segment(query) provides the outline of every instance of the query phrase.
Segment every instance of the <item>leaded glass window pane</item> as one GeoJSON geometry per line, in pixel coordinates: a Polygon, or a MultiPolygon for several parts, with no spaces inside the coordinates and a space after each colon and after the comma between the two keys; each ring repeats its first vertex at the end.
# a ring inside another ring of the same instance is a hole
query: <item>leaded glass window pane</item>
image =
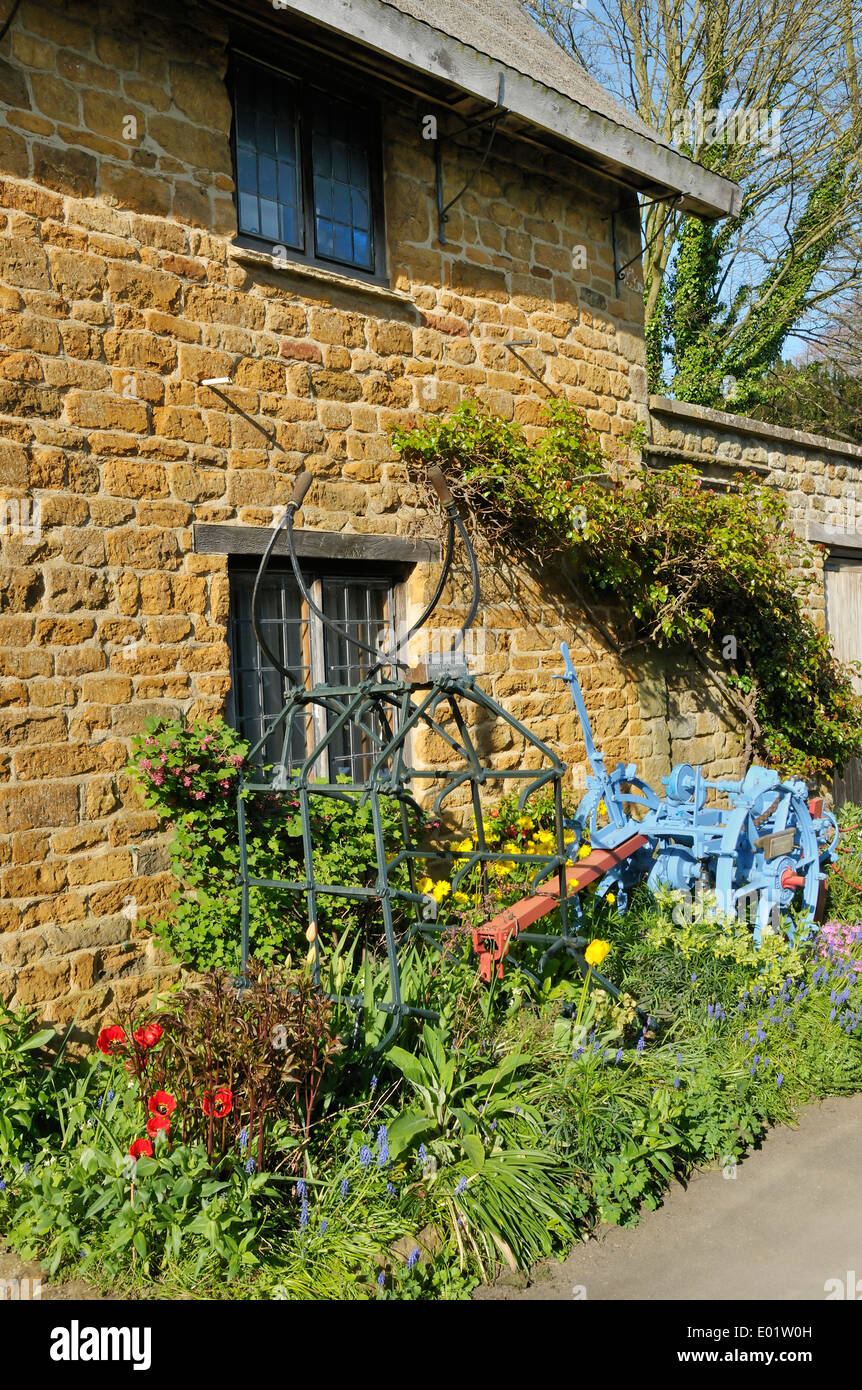
{"type": "Polygon", "coordinates": [[[297,84],[261,65],[242,60],[237,62],[235,84],[235,136],[238,192],[238,224],[240,232],[267,238],[274,243],[302,250],[304,242],[303,227],[299,108],[297,84]]]}

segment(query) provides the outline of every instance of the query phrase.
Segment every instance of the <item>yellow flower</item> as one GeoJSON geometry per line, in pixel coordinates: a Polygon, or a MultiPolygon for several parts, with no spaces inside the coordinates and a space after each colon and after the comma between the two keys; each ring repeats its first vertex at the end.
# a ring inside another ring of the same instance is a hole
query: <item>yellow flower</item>
{"type": "Polygon", "coordinates": [[[438,904],[451,892],[451,886],[449,882],[445,880],[440,880],[432,888],[432,895],[438,904]]]}
{"type": "Polygon", "coordinates": [[[456,891],[453,895],[453,900],[457,903],[462,904],[466,904],[470,902],[470,898],[467,893],[460,891],[456,891]]]}
{"type": "Polygon", "coordinates": [[[485,832],[485,836],[487,844],[496,844],[500,839],[500,834],[498,830],[488,827],[485,832]]]}
{"type": "Polygon", "coordinates": [[[589,855],[591,851],[589,845],[582,845],[578,852],[578,858],[582,859],[589,855]]]}
{"type": "Polygon", "coordinates": [[[416,884],[417,890],[419,893],[426,894],[431,893],[434,887],[432,879],[429,877],[425,876],[417,879],[416,884]]]}
{"type": "Polygon", "coordinates": [[[503,851],[507,853],[519,853],[519,847],[515,841],[506,841],[502,847],[503,851]]]}
{"type": "Polygon", "coordinates": [[[612,893],[608,893],[606,896],[607,903],[614,904],[616,901],[616,895],[612,893]]]}
{"type": "Polygon", "coordinates": [[[529,816],[521,815],[516,818],[516,825],[521,829],[532,830],[534,827],[534,821],[529,816]]]}
{"type": "Polygon", "coordinates": [[[454,850],[462,852],[473,850],[473,841],[471,837],[467,837],[461,842],[453,846],[454,850]]]}
{"type": "Polygon", "coordinates": [[[602,799],[598,805],[597,809],[599,814],[607,814],[605,803],[602,799]]]}
{"type": "Polygon", "coordinates": [[[493,864],[489,866],[489,871],[493,874],[499,877],[504,877],[510,875],[513,867],[511,864],[503,863],[498,864],[493,864]]]}
{"type": "Polygon", "coordinates": [[[587,947],[585,953],[585,959],[588,965],[596,967],[602,964],[610,949],[609,943],[599,939],[595,939],[587,947]]]}

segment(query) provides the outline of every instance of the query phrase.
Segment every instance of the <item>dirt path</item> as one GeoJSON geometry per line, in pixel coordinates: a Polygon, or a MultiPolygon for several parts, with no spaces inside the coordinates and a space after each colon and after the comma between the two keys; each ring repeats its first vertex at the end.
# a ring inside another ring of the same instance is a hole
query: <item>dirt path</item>
{"type": "Polygon", "coordinates": [[[826,1300],[828,1280],[837,1279],[846,1291],[848,1275],[862,1293],[862,1097],[831,1099],[803,1110],[798,1127],[772,1130],[759,1150],[749,1155],[729,1179],[718,1169],[695,1174],[686,1188],[677,1184],[658,1211],[646,1215],[640,1226],[627,1230],[604,1226],[598,1237],[577,1248],[562,1265],[551,1263],[534,1268],[527,1288],[500,1285],[476,1291],[475,1299],[520,1300],[649,1300],[672,1299],[721,1300],[826,1300]]]}
{"type": "Polygon", "coordinates": [[[5,1252],[0,1243],[0,1301],[38,1297],[42,1300],[67,1301],[72,1300],[107,1301],[107,1297],[81,1279],[53,1284],[42,1272],[38,1261],[22,1261],[18,1255],[5,1252]]]}

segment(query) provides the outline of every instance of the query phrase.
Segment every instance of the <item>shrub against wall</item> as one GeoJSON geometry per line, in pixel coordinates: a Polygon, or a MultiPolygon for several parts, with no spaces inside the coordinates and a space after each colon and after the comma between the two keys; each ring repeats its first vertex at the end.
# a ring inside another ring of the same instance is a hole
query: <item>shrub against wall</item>
{"type": "MultiPolygon", "coordinates": [[[[174,831],[171,843],[172,872],[185,887],[174,895],[171,917],[150,925],[162,944],[181,962],[202,971],[239,965],[241,933],[240,857],[237,824],[237,785],[249,745],[220,720],[194,723],[149,719],[144,733],[132,739],[132,769],[147,802],[174,831]]],[[[316,878],[322,883],[369,887],[375,883],[377,871],[371,808],[346,797],[311,797],[311,827],[316,878]]],[[[245,795],[249,871],[252,877],[301,882],[306,878],[298,801],[282,795],[254,793],[245,795]]],[[[250,892],[250,945],[252,957],[263,965],[286,964],[307,952],[305,893],[253,888],[250,892]]],[[[370,925],[376,942],[375,903],[322,895],[317,906],[321,931],[336,943],[345,933],[362,942],[370,925]]],[[[387,845],[400,847],[400,807],[383,799],[380,806],[387,845]]],[[[406,887],[406,868],[399,877],[406,887]]]]}
{"type": "Polygon", "coordinates": [[[564,553],[585,586],[598,598],[613,600],[630,620],[628,635],[664,646],[687,644],[706,652],[732,635],[736,653],[728,662],[726,679],[755,718],[758,755],[787,775],[822,776],[841,770],[848,758],[862,753],[862,700],[853,693],[850,670],[834,658],[828,637],[814,626],[804,607],[814,576],[810,556],[786,526],[787,503],[781,494],[740,473],[726,492],[705,486],[694,468],[686,464],[655,471],[609,461],[580,409],[558,398],[545,406],[545,430],[533,443],[518,424],[495,417],[475,399],[466,399],[448,419],[436,418],[392,431],[394,445],[417,472],[438,464],[472,511],[476,525],[491,539],[539,559],[564,553]]]}

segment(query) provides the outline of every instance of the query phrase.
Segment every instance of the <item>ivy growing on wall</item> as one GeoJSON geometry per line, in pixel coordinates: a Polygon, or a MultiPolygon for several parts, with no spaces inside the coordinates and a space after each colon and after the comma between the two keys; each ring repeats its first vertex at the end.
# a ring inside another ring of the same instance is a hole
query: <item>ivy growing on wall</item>
{"type": "Polygon", "coordinates": [[[545,405],[544,430],[532,440],[520,425],[494,416],[474,398],[467,398],[448,419],[433,417],[412,428],[395,427],[393,445],[417,474],[437,464],[472,514],[475,526],[493,543],[541,561],[564,554],[582,586],[617,610],[621,634],[663,647],[687,646],[718,664],[733,701],[746,710],[758,756],[788,775],[814,777],[840,771],[848,758],[862,753],[862,700],[853,693],[851,671],[835,659],[829,641],[808,616],[804,605],[817,576],[810,548],[791,533],[784,496],[741,473],[730,488],[711,488],[686,464],[654,471],[608,459],[580,409],[558,398],[545,405]]]}

